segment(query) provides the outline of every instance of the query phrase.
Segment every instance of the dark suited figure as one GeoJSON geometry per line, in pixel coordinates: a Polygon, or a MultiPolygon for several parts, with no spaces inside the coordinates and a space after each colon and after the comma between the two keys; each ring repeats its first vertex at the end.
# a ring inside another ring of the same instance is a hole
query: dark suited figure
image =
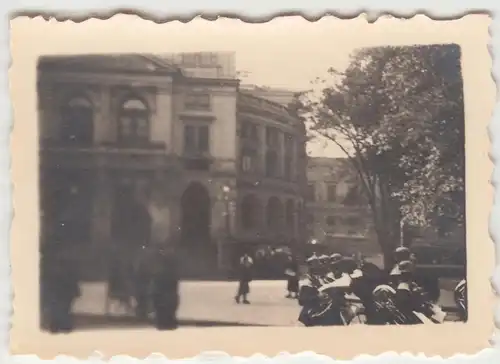
{"type": "Polygon", "coordinates": [[[241,298],[243,298],[243,304],[250,304],[247,297],[250,291],[249,283],[251,282],[252,278],[253,259],[246,252],[240,259],[238,268],[239,284],[237,294],[235,298],[236,303],[240,303],[241,298]]]}
{"type": "Polygon", "coordinates": [[[299,282],[299,268],[298,263],[296,258],[292,256],[288,256],[288,261],[287,268],[285,272],[287,276],[287,288],[288,294],[285,296],[288,298],[298,298],[299,282]]]}
{"type": "Polygon", "coordinates": [[[73,323],[72,306],[75,299],[80,295],[79,282],[79,274],[75,263],[72,258],[68,248],[64,248],[57,243],[52,244],[56,244],[43,254],[41,271],[43,286],[43,301],[46,306],[44,310],[46,313],[46,324],[50,332],[57,333],[66,333],[73,331],[73,323]]]}
{"type": "Polygon", "coordinates": [[[179,281],[176,258],[173,252],[161,249],[155,263],[155,270],[152,281],[152,293],[156,319],[156,327],[160,330],[172,330],[177,328],[178,324],[176,315],[179,303],[179,293],[178,291],[179,281]]]}
{"type": "Polygon", "coordinates": [[[161,269],[161,263],[154,262],[157,257],[154,256],[159,253],[153,249],[149,249],[143,246],[138,252],[137,256],[135,258],[133,270],[134,274],[133,273],[134,294],[136,302],[136,306],[135,311],[136,317],[142,320],[147,319],[150,307],[151,290],[153,285],[153,279],[155,272],[155,268],[154,264],[159,264],[157,269],[161,269]]]}

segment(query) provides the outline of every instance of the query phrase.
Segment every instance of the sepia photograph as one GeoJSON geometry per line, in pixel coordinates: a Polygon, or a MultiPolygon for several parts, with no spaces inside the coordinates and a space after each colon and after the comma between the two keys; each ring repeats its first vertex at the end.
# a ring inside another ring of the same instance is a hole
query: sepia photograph
{"type": "MultiPolygon", "coordinates": [[[[34,58],[35,146],[36,170],[30,179],[37,196],[29,208],[36,209],[37,240],[28,249],[37,249],[32,266],[38,270],[33,300],[38,300],[38,329],[46,335],[70,338],[83,333],[152,332],[168,336],[226,328],[302,328],[308,332],[320,327],[340,335],[353,327],[374,334],[383,327],[428,327],[429,334],[443,325],[458,332],[470,321],[469,303],[484,299],[470,294],[487,284],[487,277],[471,279],[482,271],[473,247],[483,243],[484,212],[471,214],[471,194],[488,191],[471,173],[482,179],[481,163],[487,163],[476,145],[486,145],[486,128],[478,116],[478,135],[470,137],[466,95],[466,58],[471,46],[456,35],[417,42],[347,40],[338,35],[341,29],[368,34],[371,28],[388,35],[405,28],[406,20],[388,26],[337,21],[331,29],[303,20],[304,39],[294,30],[296,47],[285,42],[292,21],[270,28],[247,24],[227,26],[235,31],[233,41],[179,46],[131,47],[141,36],[122,37],[117,48],[72,46],[61,52],[46,50],[34,58]],[[268,34],[282,47],[260,53],[255,48],[268,34]],[[315,33],[318,37],[314,46],[306,43],[315,33]],[[325,42],[335,28],[331,48],[325,42]]],[[[207,39],[226,27],[202,21],[172,25],[171,35],[207,30],[207,39]]],[[[489,87],[485,87],[483,110],[489,111],[489,87]]],[[[63,32],[45,27],[47,39],[63,32]]],[[[148,37],[156,25],[147,25],[142,36],[148,37]]],[[[83,30],[84,23],[63,26],[83,30]]]]}
{"type": "Polygon", "coordinates": [[[202,52],[171,54],[82,55],[40,58],[39,65],[41,233],[41,298],[43,326],[52,332],[64,332],[99,324],[150,323],[163,330],[183,325],[283,325],[418,324],[467,319],[464,123],[460,46],[444,45],[363,48],[352,52],[347,69],[328,69],[325,77],[299,91],[245,83],[244,71],[237,70],[238,53],[202,52]],[[346,155],[335,154],[333,148],[314,148],[313,142],[331,143],[346,155]]]}

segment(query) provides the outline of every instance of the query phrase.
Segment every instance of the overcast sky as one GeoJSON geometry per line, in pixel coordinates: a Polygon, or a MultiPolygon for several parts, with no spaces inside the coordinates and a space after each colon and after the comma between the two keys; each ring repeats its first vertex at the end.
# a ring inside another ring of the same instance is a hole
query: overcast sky
{"type": "MultiPolygon", "coordinates": [[[[33,38],[42,33],[44,41],[32,41],[28,51],[33,54],[49,54],[66,53],[81,54],[86,52],[95,53],[160,53],[216,51],[235,52],[237,70],[250,72],[244,82],[296,90],[307,90],[311,88],[310,82],[316,78],[325,76],[330,66],[342,71],[348,64],[350,54],[356,49],[373,46],[433,43],[445,43],[460,36],[463,27],[453,26],[453,22],[437,22],[420,15],[411,20],[383,19],[371,24],[361,17],[349,20],[326,17],[314,22],[308,21],[301,17],[277,18],[268,23],[252,24],[236,19],[219,19],[215,21],[207,21],[198,18],[187,23],[176,21],[159,24],[132,16],[120,15],[104,21],[93,19],[77,24],[72,22],[48,23],[41,19],[31,19],[29,24],[14,34],[14,38],[25,36],[33,38]],[[31,33],[33,22],[42,23],[35,34],[31,33]]],[[[309,148],[312,155],[333,156],[343,156],[342,152],[330,145],[326,146],[321,143],[314,143],[309,148]]],[[[16,38],[11,43],[16,46],[16,38]]]]}

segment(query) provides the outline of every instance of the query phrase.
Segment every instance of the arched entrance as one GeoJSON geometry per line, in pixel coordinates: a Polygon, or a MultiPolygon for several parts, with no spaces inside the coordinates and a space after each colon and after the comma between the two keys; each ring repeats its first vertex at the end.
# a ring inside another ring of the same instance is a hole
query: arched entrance
{"type": "Polygon", "coordinates": [[[127,245],[132,251],[143,246],[149,245],[151,229],[151,218],[147,209],[141,198],[144,193],[144,188],[140,182],[132,178],[123,178],[116,184],[114,193],[113,224],[112,228],[114,240],[121,246],[127,245]]]}
{"type": "Polygon", "coordinates": [[[181,237],[182,245],[186,247],[198,247],[200,248],[210,246],[211,205],[209,193],[205,187],[199,183],[191,183],[184,192],[181,199],[181,237]]]}

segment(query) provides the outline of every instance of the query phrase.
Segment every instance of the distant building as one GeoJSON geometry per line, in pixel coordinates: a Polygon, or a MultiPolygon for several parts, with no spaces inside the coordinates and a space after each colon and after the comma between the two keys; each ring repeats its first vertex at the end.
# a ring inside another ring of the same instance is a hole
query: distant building
{"type": "Polygon", "coordinates": [[[72,244],[83,263],[85,278],[100,279],[105,275],[110,256],[133,255],[145,244],[175,244],[186,275],[201,275],[230,268],[235,255],[261,244],[294,244],[304,240],[299,229],[305,188],[305,129],[301,122],[283,105],[240,90],[235,70],[234,54],[209,52],[171,55],[90,55],[40,58],[38,72],[42,243],[56,239],[72,244]]]}
{"type": "Polygon", "coordinates": [[[379,249],[373,227],[373,223],[369,207],[358,182],[356,174],[348,160],[344,158],[309,158],[307,171],[308,189],[306,198],[307,224],[309,242],[317,244],[320,249],[332,252],[339,252],[345,254],[361,253],[367,255],[379,253],[379,249]]]}

